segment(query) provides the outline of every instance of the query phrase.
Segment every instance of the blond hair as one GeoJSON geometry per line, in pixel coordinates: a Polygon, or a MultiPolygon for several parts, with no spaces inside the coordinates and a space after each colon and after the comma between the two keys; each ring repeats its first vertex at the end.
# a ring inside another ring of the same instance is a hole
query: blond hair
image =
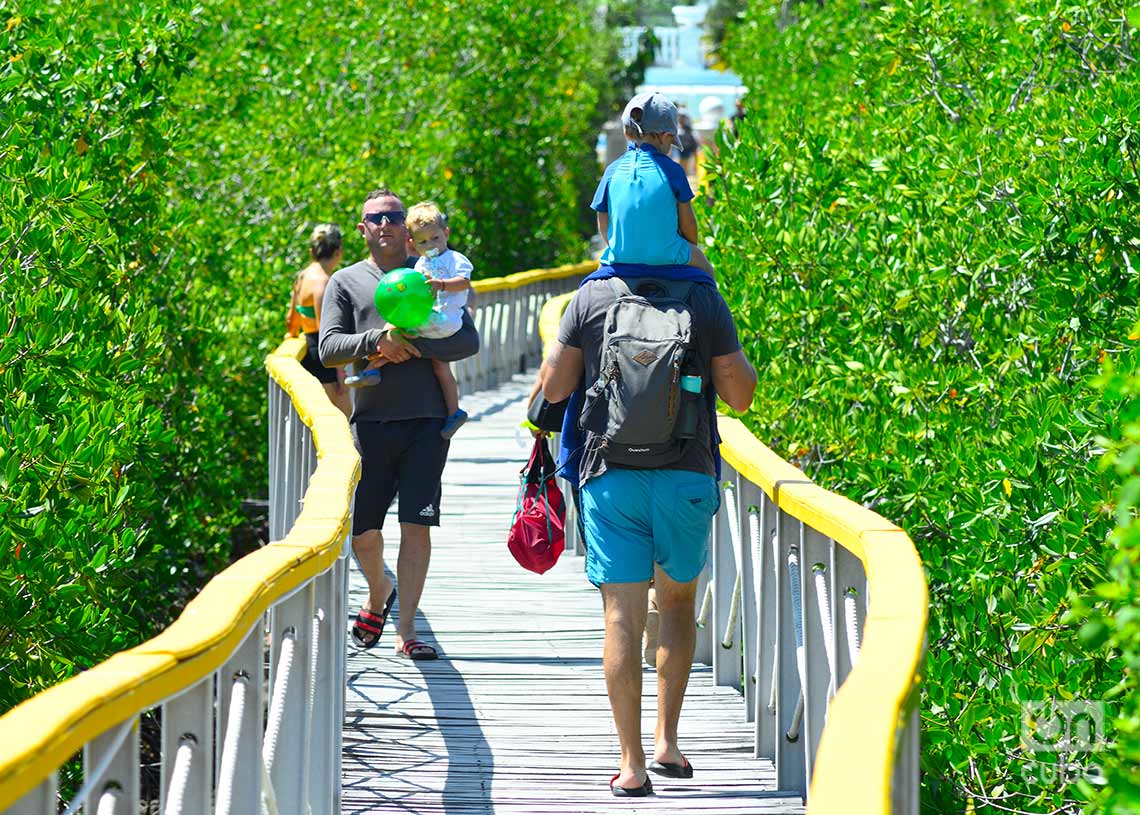
{"type": "Polygon", "coordinates": [[[447,217],[433,201],[425,201],[413,205],[408,211],[406,217],[406,224],[408,229],[413,232],[433,225],[443,228],[447,228],[447,217]]]}
{"type": "Polygon", "coordinates": [[[635,108],[630,113],[629,117],[631,122],[623,126],[623,133],[627,140],[633,143],[638,144],[645,142],[647,137],[660,135],[660,133],[644,131],[640,125],[644,115],[643,109],[635,108]]]}
{"type": "Polygon", "coordinates": [[[342,236],[339,226],[334,223],[323,223],[316,226],[310,235],[310,250],[312,258],[319,261],[330,258],[342,247],[342,236]]]}

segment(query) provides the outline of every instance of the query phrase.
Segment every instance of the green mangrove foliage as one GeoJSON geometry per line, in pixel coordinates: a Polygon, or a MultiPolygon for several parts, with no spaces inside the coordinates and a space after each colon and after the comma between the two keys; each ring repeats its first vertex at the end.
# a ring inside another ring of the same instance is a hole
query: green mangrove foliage
{"type": "Polygon", "coordinates": [[[583,207],[597,179],[592,147],[599,116],[613,104],[593,79],[618,73],[616,42],[586,5],[556,1],[438,0],[373,4],[343,0],[167,0],[121,3],[0,0],[0,393],[0,710],[152,633],[171,619],[182,599],[226,561],[241,499],[265,494],[264,356],[281,332],[293,271],[307,261],[305,239],[314,222],[337,221],[345,228],[348,260],[365,251],[353,228],[365,193],[386,184],[413,202],[432,197],[451,215],[453,243],[469,255],[483,277],[580,258],[585,248],[583,207]]]}
{"type": "MultiPolygon", "coordinates": [[[[1108,578],[1094,587],[1091,595],[1075,603],[1069,618],[1083,621],[1079,634],[1088,647],[1108,652],[1120,670],[1113,678],[1120,680],[1105,694],[1104,702],[1115,714],[1108,724],[1113,746],[1099,757],[1107,784],[1095,799],[1094,809],[1118,815],[1140,811],[1140,517],[1140,360],[1134,348],[1125,359],[1107,360],[1099,382],[1107,399],[1120,407],[1107,435],[1096,439],[1106,450],[1100,466],[1115,476],[1117,489],[1112,504],[1117,525],[1108,539],[1111,553],[1108,578]]],[[[1129,338],[1140,341],[1140,323],[1136,324],[1129,338]]]]}
{"type": "Polygon", "coordinates": [[[167,99],[189,62],[188,39],[197,23],[189,12],[141,6],[118,25],[107,24],[112,12],[77,4],[0,4],[0,197],[0,310],[4,314],[0,354],[0,563],[0,710],[138,640],[187,586],[220,562],[242,484],[229,471],[225,427],[232,420],[212,382],[226,377],[208,338],[215,334],[213,304],[196,296],[194,279],[179,258],[180,241],[168,214],[168,182],[174,171],[180,136],[167,99]]]}
{"type": "MultiPolygon", "coordinates": [[[[922,712],[924,808],[931,812],[1013,811],[1076,812],[1096,795],[1114,748],[1112,738],[1064,748],[1046,740],[1044,710],[1083,700],[1123,716],[1118,686],[1136,646],[1079,636],[1081,599],[1110,580],[1109,564],[1129,533],[1108,539],[1113,516],[1098,440],[1135,409],[1120,388],[1103,392],[1090,381],[1107,360],[1133,370],[1140,241],[1140,88],[1135,15],[1121,2],[898,1],[889,4],[757,2],[727,33],[721,53],[749,87],[746,119],[722,131],[710,161],[709,205],[703,226],[750,356],[761,365],[761,394],[745,419],[757,433],[819,480],[901,524],[915,540],[929,576],[932,606],[922,712]]],[[[1135,632],[1124,603],[1112,632],[1135,632]]],[[[1136,456],[1123,452],[1116,462],[1132,472],[1136,456]]]]}

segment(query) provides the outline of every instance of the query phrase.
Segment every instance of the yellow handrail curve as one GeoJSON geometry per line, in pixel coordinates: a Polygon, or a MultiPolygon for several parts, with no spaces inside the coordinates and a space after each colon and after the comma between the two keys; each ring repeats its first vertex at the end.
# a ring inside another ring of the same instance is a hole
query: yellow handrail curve
{"type": "Polygon", "coordinates": [[[547,269],[538,269],[516,273],[496,278],[484,279],[472,281],[472,288],[478,293],[485,293],[513,289],[544,280],[555,280],[573,276],[582,276],[588,274],[598,268],[598,261],[585,261],[547,269]]]}
{"type": "Polygon", "coordinates": [[[886,519],[847,498],[823,489],[753,436],[740,420],[720,415],[718,425],[722,437],[721,454],[744,477],[761,488],[780,509],[827,536],[859,558],[864,566],[870,600],[859,658],[829,706],[826,723],[815,759],[807,810],[810,815],[847,815],[851,813],[890,813],[893,773],[898,735],[916,697],[924,657],[928,602],[927,586],[918,553],[907,534],[886,519]]]}
{"type": "MultiPolygon", "coordinates": [[[[343,415],[329,403],[320,385],[300,366],[304,341],[290,338],[265,360],[270,375],[291,397],[303,422],[311,428],[319,462],[306,493],[304,510],[286,537],[244,557],[212,579],[169,628],[154,638],[24,702],[0,718],[0,810],[6,810],[96,736],[216,671],[271,604],[332,564],[349,529],[349,499],[359,475],[359,462],[343,415]]],[[[897,736],[916,694],[924,651],[928,596],[921,565],[913,544],[903,531],[871,511],[806,481],[805,475],[761,443],[736,419],[721,417],[722,455],[740,474],[763,489],[780,508],[835,540],[863,561],[871,596],[860,659],[832,702],[816,759],[809,803],[809,813],[889,812],[892,774],[897,736]]],[[[587,273],[597,265],[594,261],[475,282],[477,291],[508,290],[536,281],[587,273]]],[[[539,323],[545,345],[553,338],[568,296],[553,299],[543,310],[539,323]]]]}
{"type": "MultiPolygon", "coordinates": [[[[268,374],[289,394],[302,421],[311,429],[319,461],[305,494],[304,508],[286,537],[246,556],[214,577],[166,630],[140,646],[118,653],[96,666],[23,702],[0,718],[0,811],[6,811],[96,736],[181,691],[220,667],[254,624],[274,602],[334,563],[350,525],[349,506],[361,467],[344,416],[329,401],[320,384],[299,365],[306,349],[303,338],[286,339],[265,361],[268,374]]],[[[596,260],[475,281],[474,289],[484,292],[514,289],[527,284],[589,273],[597,266],[596,260]]]]}
{"type": "Polygon", "coordinates": [[[0,718],[0,811],[6,810],[98,734],[171,696],[219,668],[273,602],[334,563],[348,529],[349,497],[359,476],[359,458],[352,444],[343,414],[330,404],[320,385],[299,365],[306,348],[303,339],[286,340],[265,362],[270,374],[292,397],[303,422],[311,428],[319,462],[298,521],[286,537],[242,558],[213,578],[189,604],[175,622],[157,636],[29,699],[0,718]]]}
{"type": "Polygon", "coordinates": [[[574,293],[567,293],[550,299],[544,306],[540,312],[539,323],[539,329],[543,347],[543,360],[549,355],[553,343],[556,338],[561,316],[574,293]]]}

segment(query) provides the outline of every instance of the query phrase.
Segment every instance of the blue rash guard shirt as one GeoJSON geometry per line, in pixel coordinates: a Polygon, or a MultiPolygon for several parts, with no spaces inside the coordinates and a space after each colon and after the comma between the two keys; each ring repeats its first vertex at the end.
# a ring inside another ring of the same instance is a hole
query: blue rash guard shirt
{"type": "Polygon", "coordinates": [[[625,154],[606,168],[591,204],[592,210],[609,213],[608,245],[600,257],[601,264],[622,263],[660,265],[688,264],[691,250],[690,244],[679,234],[677,204],[690,202],[694,196],[682,167],[646,142],[638,145],[631,144],[625,154]]]}

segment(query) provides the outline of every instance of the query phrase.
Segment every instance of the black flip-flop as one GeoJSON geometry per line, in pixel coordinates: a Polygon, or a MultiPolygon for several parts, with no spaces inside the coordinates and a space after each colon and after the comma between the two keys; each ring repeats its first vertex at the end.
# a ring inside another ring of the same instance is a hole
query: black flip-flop
{"type": "Polygon", "coordinates": [[[620,773],[614,775],[610,782],[610,787],[612,795],[616,797],[646,797],[654,794],[651,782],[649,778],[639,787],[628,788],[615,785],[615,783],[620,776],[620,773]]]}
{"type": "Polygon", "coordinates": [[[687,759],[683,759],[683,764],[668,762],[661,762],[654,760],[648,765],[647,769],[659,775],[672,778],[688,779],[693,777],[693,768],[687,759]]]}
{"type": "Polygon", "coordinates": [[[352,630],[352,637],[361,647],[366,649],[371,648],[379,642],[388,616],[397,596],[396,588],[394,586],[379,616],[370,610],[363,609],[357,614],[352,630]]]}

